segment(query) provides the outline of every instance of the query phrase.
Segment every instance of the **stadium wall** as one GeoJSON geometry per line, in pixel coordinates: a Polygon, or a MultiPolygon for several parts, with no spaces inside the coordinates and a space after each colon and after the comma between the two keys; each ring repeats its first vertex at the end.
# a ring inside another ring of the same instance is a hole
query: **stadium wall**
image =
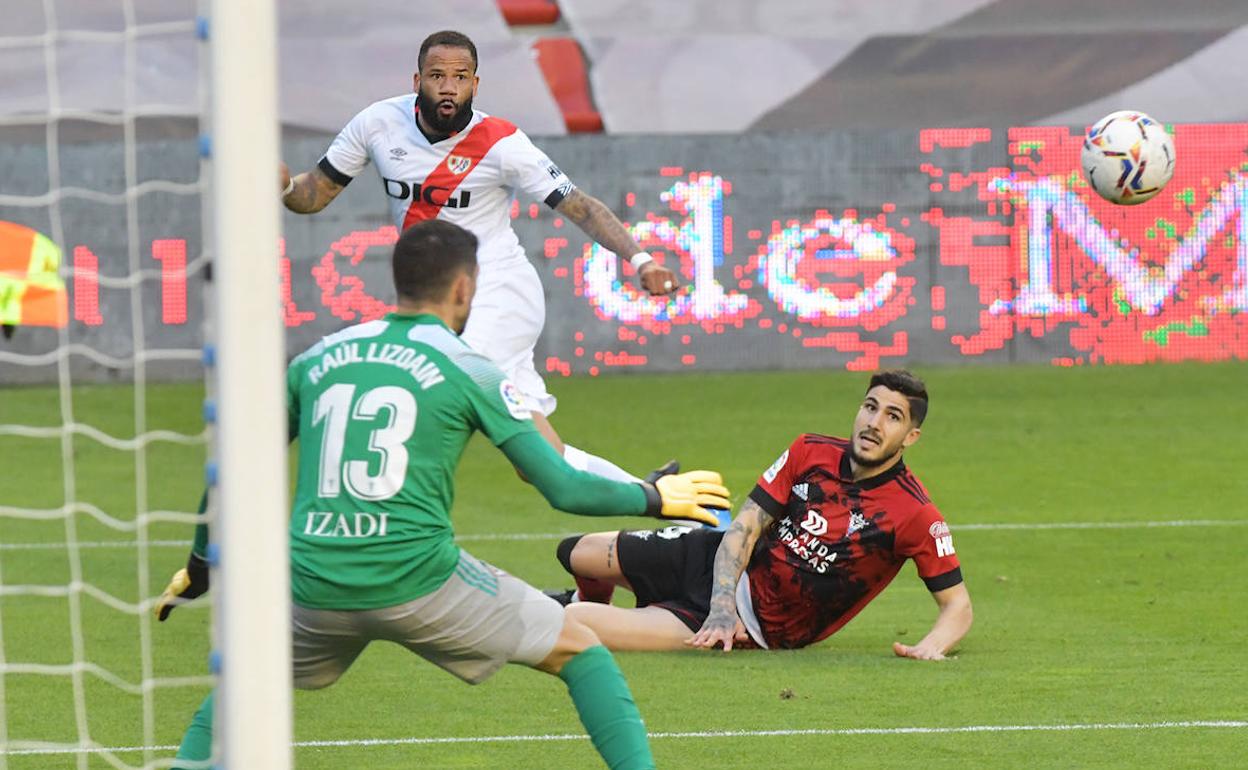
{"type": "MultiPolygon", "coordinates": [[[[620,213],[648,249],[678,261],[689,289],[672,303],[640,297],[627,269],[540,203],[522,200],[513,208],[513,222],[546,286],[547,322],[536,365],[550,376],[646,371],[836,368],[862,369],[891,365],[1032,362],[1066,366],[1248,357],[1248,124],[1175,125],[1177,173],[1161,196],[1139,207],[1116,207],[1094,196],[1077,172],[1082,130],[1063,127],[971,128],[777,135],[549,138],[539,143],[576,183],[620,213]]],[[[384,313],[390,301],[387,247],[396,239],[381,184],[370,169],[319,216],[286,215],[283,271],[289,355],[331,331],[384,313]]],[[[121,360],[134,354],[128,290],[128,246],[120,206],[67,193],[61,202],[68,339],[121,360]]],[[[157,188],[141,192],[137,248],[151,275],[141,283],[148,349],[198,348],[203,316],[203,230],[198,198],[157,188]]],[[[124,193],[122,146],[114,142],[82,141],[61,146],[62,185],[124,193]]],[[[140,141],[138,177],[193,182],[199,173],[192,140],[140,141]]],[[[48,188],[41,144],[13,144],[0,158],[1,192],[36,196],[48,188]]],[[[55,350],[60,338],[55,328],[18,324],[0,351],[36,355],[55,350]]],[[[283,156],[297,168],[314,165],[331,136],[307,135],[286,139],[283,156]]],[[[0,218],[51,234],[47,208],[0,206],[0,218]]],[[[55,365],[0,365],[0,382],[54,381],[55,365]]],[[[75,376],[92,380],[125,379],[127,369],[74,356],[75,376]]],[[[149,377],[199,376],[193,363],[150,361],[149,377]]]]}

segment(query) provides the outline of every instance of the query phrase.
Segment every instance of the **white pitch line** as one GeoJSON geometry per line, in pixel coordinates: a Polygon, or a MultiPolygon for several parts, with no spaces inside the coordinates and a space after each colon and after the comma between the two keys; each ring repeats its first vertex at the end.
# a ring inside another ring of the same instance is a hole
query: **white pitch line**
{"type": "MultiPolygon", "coordinates": [[[[724,730],[685,732],[658,732],[649,734],[650,739],[704,739],[750,737],[782,737],[945,734],[1130,730],[1199,729],[1248,729],[1248,721],[1226,720],[1189,721],[1006,725],[976,725],[933,727],[779,729],[775,730],[724,730]]],[[[516,735],[374,739],[298,741],[292,745],[297,748],[322,748],[387,746],[580,741],[588,739],[586,734],[522,734],[516,735]]],[[[177,749],[176,745],[138,747],[47,747],[0,750],[0,754],[18,755],[64,755],[169,751],[177,749]]]]}
{"type": "Polygon", "coordinates": [[[455,540],[465,542],[514,541],[542,541],[559,539],[584,534],[584,532],[562,532],[558,533],[489,533],[457,535],[455,540]]]}
{"type": "MultiPolygon", "coordinates": [[[[951,525],[952,531],[1012,531],[1130,529],[1200,527],[1237,527],[1248,526],[1248,519],[1200,519],[1196,520],[1186,520],[1079,522],[1022,523],[1004,522],[951,525]]],[[[460,542],[528,541],[545,541],[556,540],[584,533],[578,532],[560,532],[556,533],[488,533],[459,535],[455,539],[460,542]]],[[[66,545],[62,542],[48,543],[0,543],[0,551],[31,550],[63,550],[66,545]]],[[[79,549],[136,548],[138,542],[131,540],[78,542],[79,549]]],[[[148,547],[186,547],[191,544],[191,540],[150,540],[148,547]]]]}
{"type": "MultiPolygon", "coordinates": [[[[65,550],[67,545],[63,542],[28,543],[0,543],[0,551],[45,550],[65,550]]],[[[112,540],[108,541],[88,541],[76,543],[79,549],[132,549],[137,548],[137,541],[129,540],[112,540]]],[[[146,544],[150,547],[190,547],[192,540],[149,540],[146,544]]]]}

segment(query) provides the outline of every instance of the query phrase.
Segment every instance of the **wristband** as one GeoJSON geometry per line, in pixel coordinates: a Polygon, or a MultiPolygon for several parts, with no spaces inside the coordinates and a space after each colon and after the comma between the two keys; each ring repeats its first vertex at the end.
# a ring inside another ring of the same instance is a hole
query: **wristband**
{"type": "Polygon", "coordinates": [[[642,489],[645,496],[646,508],[642,515],[661,518],[661,513],[663,506],[663,502],[661,494],[655,485],[648,482],[637,482],[642,489]]]}
{"type": "Polygon", "coordinates": [[[644,265],[654,261],[653,257],[647,252],[642,251],[635,254],[628,259],[634,269],[639,270],[644,265]]]}
{"type": "Polygon", "coordinates": [[[190,580],[190,585],[179,595],[187,599],[194,599],[209,591],[209,563],[205,558],[193,552],[189,557],[186,566],[187,575],[190,580]]]}
{"type": "Polygon", "coordinates": [[[293,192],[295,185],[294,177],[292,176],[289,181],[286,187],[281,194],[281,198],[283,199],[293,192]]]}

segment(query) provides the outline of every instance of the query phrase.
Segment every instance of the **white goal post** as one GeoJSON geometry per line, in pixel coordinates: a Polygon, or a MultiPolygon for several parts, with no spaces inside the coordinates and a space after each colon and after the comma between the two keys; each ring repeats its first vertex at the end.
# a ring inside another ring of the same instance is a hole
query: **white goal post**
{"type": "Polygon", "coordinates": [[[274,0],[212,0],[208,34],[211,53],[211,195],[215,356],[217,498],[216,641],[222,664],[215,722],[220,761],[227,770],[250,768],[285,770],[292,765],[290,614],[288,520],[284,378],[284,328],[280,312],[278,150],[276,10],[274,0]]]}

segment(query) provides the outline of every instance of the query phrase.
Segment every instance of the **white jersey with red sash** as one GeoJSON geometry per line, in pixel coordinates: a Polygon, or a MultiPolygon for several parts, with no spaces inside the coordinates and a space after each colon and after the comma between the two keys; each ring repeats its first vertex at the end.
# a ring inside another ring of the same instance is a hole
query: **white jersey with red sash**
{"type": "Polygon", "coordinates": [[[456,134],[432,144],[416,125],[416,93],[378,101],[357,114],[335,138],[321,163],[322,170],[339,184],[347,184],[372,161],[377,169],[390,202],[392,217],[400,231],[419,221],[436,217],[455,223],[473,232],[479,239],[479,259],[483,275],[510,262],[528,260],[510,224],[510,212],[517,188],[554,208],[574,188],[567,176],[512,123],[476,110],[467,126],[456,134]]]}
{"type": "Polygon", "coordinates": [[[462,338],[472,347],[489,358],[522,390],[532,409],[549,415],[557,405],[534,366],[533,349],[544,325],[545,307],[541,282],[511,226],[510,213],[517,189],[553,208],[575,188],[567,176],[512,123],[476,110],[463,130],[432,144],[416,124],[416,97],[415,93],[376,102],[358,113],[335,138],[318,167],[337,183],[345,186],[371,162],[375,165],[390,203],[392,218],[400,231],[417,222],[436,217],[458,224],[477,235],[480,275],[469,321],[462,338]]]}

